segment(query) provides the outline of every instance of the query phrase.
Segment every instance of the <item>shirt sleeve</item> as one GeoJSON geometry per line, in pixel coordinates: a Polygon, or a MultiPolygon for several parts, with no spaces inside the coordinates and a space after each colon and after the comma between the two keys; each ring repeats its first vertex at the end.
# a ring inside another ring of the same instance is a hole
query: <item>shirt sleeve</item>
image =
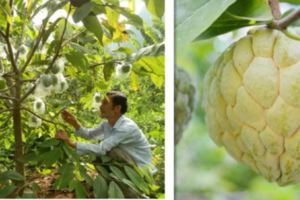
{"type": "Polygon", "coordinates": [[[125,140],[130,137],[130,132],[116,131],[113,135],[105,139],[101,142],[98,144],[79,143],[76,143],[76,150],[78,154],[83,155],[81,154],[91,153],[91,152],[96,154],[97,155],[104,155],[114,147],[118,146],[119,143],[125,140]]]}
{"type": "Polygon", "coordinates": [[[103,123],[98,126],[99,127],[93,128],[89,128],[81,127],[77,130],[75,131],[75,135],[81,137],[85,139],[95,139],[97,136],[97,139],[103,139],[104,135],[104,130],[103,123]]]}

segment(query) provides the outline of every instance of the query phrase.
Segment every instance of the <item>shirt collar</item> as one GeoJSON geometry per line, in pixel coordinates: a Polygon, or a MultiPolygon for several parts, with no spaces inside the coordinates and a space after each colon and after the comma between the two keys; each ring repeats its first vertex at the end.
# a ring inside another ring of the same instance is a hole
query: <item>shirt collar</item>
{"type": "Polygon", "coordinates": [[[120,127],[121,124],[125,117],[122,115],[121,115],[112,128],[112,129],[116,128],[115,129],[120,127]]]}

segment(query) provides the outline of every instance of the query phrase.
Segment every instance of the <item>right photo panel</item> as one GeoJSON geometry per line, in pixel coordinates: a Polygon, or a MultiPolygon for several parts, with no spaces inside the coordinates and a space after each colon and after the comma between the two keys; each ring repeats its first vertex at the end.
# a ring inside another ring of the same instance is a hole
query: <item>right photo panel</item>
{"type": "Polygon", "coordinates": [[[175,125],[175,199],[194,200],[290,200],[300,199],[300,41],[300,0],[175,0],[175,125]]]}

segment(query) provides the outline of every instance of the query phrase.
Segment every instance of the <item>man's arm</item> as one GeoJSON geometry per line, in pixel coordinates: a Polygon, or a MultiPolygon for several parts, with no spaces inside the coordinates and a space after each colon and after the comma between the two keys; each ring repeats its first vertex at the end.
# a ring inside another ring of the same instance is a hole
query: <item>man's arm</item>
{"type": "Polygon", "coordinates": [[[103,155],[107,154],[112,158],[118,160],[122,160],[126,162],[127,164],[132,165],[136,165],[134,161],[128,154],[123,151],[120,150],[117,146],[117,144],[119,144],[120,137],[113,142],[112,143],[114,137],[110,137],[110,139],[109,140],[105,140],[99,144],[85,144],[81,143],[77,144],[71,141],[66,132],[62,131],[58,131],[55,137],[63,141],[67,144],[81,154],[92,152],[98,155],[103,155]]]}
{"type": "Polygon", "coordinates": [[[78,153],[82,154],[92,152],[96,154],[97,155],[105,155],[113,148],[117,146],[122,142],[124,142],[127,140],[131,140],[135,138],[132,138],[132,132],[128,131],[119,131],[117,132],[116,132],[107,138],[106,138],[101,142],[98,144],[78,143],[76,145],[76,149],[78,153]]]}
{"type": "Polygon", "coordinates": [[[61,115],[65,122],[66,122],[72,126],[73,126],[75,130],[75,134],[80,137],[87,139],[92,139],[96,137],[104,134],[102,125],[96,128],[86,129],[88,128],[81,127],[80,123],[77,120],[72,114],[65,110],[61,112],[61,115]]]}

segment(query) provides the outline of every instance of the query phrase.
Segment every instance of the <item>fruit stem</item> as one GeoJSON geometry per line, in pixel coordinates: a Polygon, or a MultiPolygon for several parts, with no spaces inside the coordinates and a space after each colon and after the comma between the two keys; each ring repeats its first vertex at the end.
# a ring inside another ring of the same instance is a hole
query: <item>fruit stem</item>
{"type": "Polygon", "coordinates": [[[276,21],[280,19],[281,15],[280,8],[278,0],[268,0],[268,3],[272,13],[274,21],[276,21]]]}
{"type": "Polygon", "coordinates": [[[288,26],[300,18],[300,9],[299,9],[295,11],[291,13],[291,14],[275,23],[275,28],[282,30],[286,29],[288,26]]]}

